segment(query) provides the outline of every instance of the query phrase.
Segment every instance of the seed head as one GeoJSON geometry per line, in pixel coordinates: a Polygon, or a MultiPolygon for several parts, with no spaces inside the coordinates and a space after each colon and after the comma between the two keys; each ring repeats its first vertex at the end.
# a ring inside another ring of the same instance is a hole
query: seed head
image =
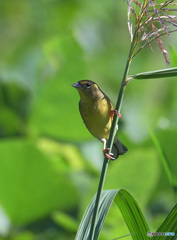
{"type": "Polygon", "coordinates": [[[168,60],[167,52],[164,48],[162,39],[161,41],[162,36],[167,35],[169,36],[171,32],[177,31],[177,17],[175,14],[177,10],[177,3],[174,3],[175,0],[167,0],[163,3],[157,3],[157,0],[127,0],[128,8],[127,20],[130,36],[132,43],[134,40],[134,52],[133,57],[138,53],[144,48],[148,46],[152,49],[151,43],[156,40],[161,51],[164,57],[166,62],[169,63],[169,58],[168,60]]]}

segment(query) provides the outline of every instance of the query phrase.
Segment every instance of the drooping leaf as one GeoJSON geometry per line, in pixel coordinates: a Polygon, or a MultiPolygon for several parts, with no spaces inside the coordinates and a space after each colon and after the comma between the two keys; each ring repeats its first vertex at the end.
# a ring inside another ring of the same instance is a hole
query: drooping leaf
{"type": "MultiPolygon", "coordinates": [[[[147,234],[149,230],[149,228],[143,215],[137,203],[134,199],[126,190],[122,189],[117,189],[113,190],[105,190],[102,192],[99,209],[98,212],[98,216],[96,222],[96,226],[95,231],[94,240],[98,239],[99,235],[104,223],[106,217],[113,202],[114,200],[115,202],[119,208],[129,229],[131,235],[134,240],[138,240],[143,239],[143,240],[148,239],[147,234]]],[[[96,195],[94,197],[90,203],[83,217],[78,230],[75,240],[88,240],[89,238],[89,234],[92,217],[93,212],[95,204],[95,199],[96,195]]]]}
{"type": "Polygon", "coordinates": [[[136,201],[135,200],[126,190],[122,189],[116,196],[115,201],[118,206],[127,225],[131,234],[132,234],[132,238],[135,240],[144,239],[142,240],[148,239],[147,234],[147,233],[149,230],[149,228],[145,219],[136,201]]]}

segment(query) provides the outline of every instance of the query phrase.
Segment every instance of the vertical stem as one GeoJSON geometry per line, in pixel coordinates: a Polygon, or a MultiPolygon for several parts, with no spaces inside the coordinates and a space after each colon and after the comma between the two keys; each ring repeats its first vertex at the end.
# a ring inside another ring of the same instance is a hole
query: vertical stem
{"type": "MultiPolygon", "coordinates": [[[[89,240],[97,240],[95,239],[94,239],[96,224],[97,217],[98,213],[100,200],[105,180],[107,170],[109,161],[109,159],[105,157],[104,160],[103,164],[97,193],[95,203],[93,215],[91,225],[89,237],[89,240]]],[[[135,31],[132,43],[130,49],[126,65],[119,93],[117,101],[116,108],[114,108],[118,111],[120,111],[121,107],[121,105],[125,89],[125,84],[127,76],[129,69],[130,64],[132,59],[132,56],[136,41],[136,31],[135,31]]],[[[114,139],[116,127],[119,119],[117,115],[115,115],[113,121],[111,128],[110,135],[108,140],[107,147],[110,148],[109,154],[111,151],[114,139]]]]}
{"type": "MultiPolygon", "coordinates": [[[[125,69],[124,74],[122,80],[121,86],[119,92],[115,109],[115,111],[116,109],[119,113],[121,109],[121,106],[125,89],[126,81],[126,80],[128,73],[132,58],[133,54],[136,44],[136,28],[133,37],[133,39],[131,44],[129,54],[127,60],[125,69]]],[[[117,124],[118,124],[119,117],[116,115],[114,115],[113,122],[111,128],[110,135],[108,140],[107,147],[110,148],[110,154],[112,147],[117,124]]]]}
{"type": "Polygon", "coordinates": [[[95,203],[93,215],[91,225],[90,231],[89,240],[93,240],[94,238],[96,223],[96,219],[98,214],[99,204],[101,196],[101,195],[103,188],[105,180],[107,170],[109,161],[110,160],[105,157],[104,160],[102,167],[102,168],[99,184],[97,193],[95,203]]]}

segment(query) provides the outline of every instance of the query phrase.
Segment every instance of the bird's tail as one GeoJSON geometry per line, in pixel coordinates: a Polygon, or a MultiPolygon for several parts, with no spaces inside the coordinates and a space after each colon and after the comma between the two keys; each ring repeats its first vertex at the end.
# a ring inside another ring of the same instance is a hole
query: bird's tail
{"type": "Polygon", "coordinates": [[[120,156],[118,155],[122,155],[125,154],[128,150],[126,146],[122,144],[120,140],[117,138],[113,145],[112,150],[113,155],[114,153],[114,158],[116,159],[120,156]]]}

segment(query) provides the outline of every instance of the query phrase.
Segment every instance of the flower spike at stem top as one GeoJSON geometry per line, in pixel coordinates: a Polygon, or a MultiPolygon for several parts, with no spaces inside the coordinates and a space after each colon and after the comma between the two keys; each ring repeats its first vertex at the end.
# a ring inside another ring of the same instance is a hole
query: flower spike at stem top
{"type": "Polygon", "coordinates": [[[164,34],[169,36],[171,32],[177,31],[177,19],[176,21],[177,16],[174,14],[177,10],[177,4],[173,2],[176,0],[167,0],[163,3],[158,3],[154,0],[145,0],[140,2],[139,0],[127,0],[128,6],[128,18],[127,20],[129,32],[132,40],[132,33],[133,29],[137,29],[137,45],[138,47],[134,54],[134,56],[147,46],[148,46],[152,49],[151,41],[156,41],[164,57],[166,62],[169,63],[169,58],[168,60],[167,52],[164,48],[161,38],[164,34]],[[134,20],[130,22],[131,16],[134,20]]]}

